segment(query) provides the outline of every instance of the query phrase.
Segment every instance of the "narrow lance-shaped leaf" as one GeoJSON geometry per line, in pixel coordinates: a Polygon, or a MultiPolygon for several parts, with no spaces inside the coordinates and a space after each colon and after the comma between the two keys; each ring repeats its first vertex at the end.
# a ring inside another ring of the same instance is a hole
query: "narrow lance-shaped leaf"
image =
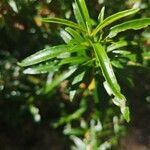
{"type": "Polygon", "coordinates": [[[114,96],[114,101],[113,101],[116,105],[120,106],[121,111],[124,117],[128,122],[129,120],[129,111],[127,106],[126,108],[126,99],[122,93],[120,91],[120,87],[117,81],[114,73],[109,59],[104,49],[101,44],[97,43],[96,44],[92,44],[93,48],[97,58],[97,60],[99,64],[105,79],[114,96]]]}
{"type": "Polygon", "coordinates": [[[110,61],[104,49],[101,45],[97,43],[98,44],[93,44],[94,51],[97,57],[97,60],[102,70],[104,76],[109,85],[112,85],[110,84],[115,85],[113,86],[112,87],[116,86],[115,87],[115,89],[118,91],[120,91],[120,88],[118,84],[112,68],[110,61]]]}
{"type": "Polygon", "coordinates": [[[67,27],[71,27],[79,30],[85,32],[86,31],[83,27],[78,24],[68,20],[59,18],[42,18],[42,21],[45,22],[50,23],[54,23],[69,26],[67,27]]]}
{"type": "Polygon", "coordinates": [[[65,123],[72,122],[70,121],[75,120],[79,118],[80,116],[81,118],[81,115],[85,112],[86,108],[84,107],[82,107],[73,113],[67,116],[61,117],[61,119],[57,122],[52,125],[55,127],[55,128],[65,123]]]}
{"type": "Polygon", "coordinates": [[[75,30],[71,28],[68,27],[65,29],[74,39],[75,40],[79,43],[83,42],[84,40],[82,36],[75,30]]]}
{"type": "Polygon", "coordinates": [[[74,4],[73,2],[73,9],[76,20],[78,23],[79,24],[83,25],[82,26],[82,27],[86,27],[86,24],[82,15],[81,11],[77,2],[76,0],[74,4]]]}
{"type": "Polygon", "coordinates": [[[98,16],[98,19],[100,23],[104,20],[104,17],[105,7],[102,7],[102,8],[98,16]]]}
{"type": "Polygon", "coordinates": [[[39,74],[51,72],[56,71],[58,68],[59,67],[55,65],[57,64],[48,62],[46,64],[42,64],[28,68],[23,71],[24,74],[39,74]]]}
{"type": "Polygon", "coordinates": [[[71,35],[69,33],[62,29],[60,32],[60,34],[61,38],[65,41],[64,42],[68,44],[72,39],[71,35]]]}
{"type": "MultiPolygon", "coordinates": [[[[87,46],[89,45],[87,41],[86,43],[86,40],[83,38],[85,37],[83,37],[75,30],[71,28],[67,27],[65,30],[73,37],[73,41],[75,44],[79,44],[87,46]]],[[[78,51],[78,54],[84,56],[82,55],[86,56],[86,52],[84,51],[78,51]]],[[[71,43],[72,43],[72,42],[71,41],[71,43]]]]}
{"type": "Polygon", "coordinates": [[[131,54],[131,52],[126,50],[114,50],[113,53],[118,54],[125,56],[131,54]]]}
{"type": "Polygon", "coordinates": [[[107,47],[107,52],[109,52],[116,49],[123,47],[128,45],[128,42],[126,41],[123,40],[116,42],[107,47]]]}
{"type": "Polygon", "coordinates": [[[141,19],[137,19],[125,22],[121,24],[115,26],[110,29],[110,32],[108,36],[109,37],[111,38],[117,35],[117,34],[126,30],[131,30],[129,29],[137,30],[147,27],[149,24],[150,26],[150,18],[143,18],[141,19]]]}
{"type": "Polygon", "coordinates": [[[91,29],[91,21],[88,10],[86,5],[85,0],[77,0],[77,1],[79,4],[82,14],[84,18],[84,23],[85,21],[88,31],[92,30],[91,29]]]}
{"type": "Polygon", "coordinates": [[[67,64],[76,65],[78,65],[88,60],[88,59],[84,57],[80,57],[76,56],[77,57],[72,57],[66,58],[60,61],[59,65],[58,63],[59,66],[67,64]]]}
{"type": "Polygon", "coordinates": [[[63,81],[69,77],[75,72],[76,68],[72,68],[69,70],[64,72],[60,75],[54,78],[54,80],[50,83],[46,84],[44,92],[47,93],[51,91],[56,87],[63,81]]]}
{"type": "MultiPolygon", "coordinates": [[[[74,101],[73,100],[77,92],[77,89],[73,87],[75,86],[73,85],[78,85],[78,87],[80,83],[83,79],[85,75],[85,71],[83,72],[79,72],[74,78],[71,84],[72,84],[71,88],[70,89],[69,95],[70,99],[70,101],[74,101]]],[[[79,71],[77,70],[75,73],[76,73],[79,71]]]]}
{"type": "Polygon", "coordinates": [[[79,50],[83,50],[86,48],[83,46],[75,46],[71,47],[66,45],[60,45],[58,46],[50,47],[40,51],[24,59],[24,60],[17,64],[19,64],[19,65],[24,67],[39,63],[53,58],[58,56],[63,53],[67,52],[71,52],[69,53],[74,52],[79,50]]]}
{"type": "Polygon", "coordinates": [[[97,33],[105,27],[109,25],[115,21],[116,21],[124,17],[134,14],[140,10],[138,9],[130,9],[128,10],[122,11],[113,15],[110,16],[106,18],[103,22],[99,23],[99,24],[93,31],[91,35],[92,36],[96,35],[97,33]]]}

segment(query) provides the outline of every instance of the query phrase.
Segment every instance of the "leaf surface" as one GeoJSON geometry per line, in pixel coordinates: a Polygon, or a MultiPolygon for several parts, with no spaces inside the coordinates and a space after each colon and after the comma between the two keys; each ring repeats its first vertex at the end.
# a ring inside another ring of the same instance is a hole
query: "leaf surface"
{"type": "Polygon", "coordinates": [[[74,4],[73,2],[73,9],[76,20],[78,23],[79,24],[80,24],[84,27],[86,27],[86,24],[82,15],[82,13],[79,6],[77,1],[76,0],[74,4]]]}
{"type": "Polygon", "coordinates": [[[107,47],[107,52],[109,52],[116,49],[123,47],[128,45],[128,42],[126,41],[123,40],[116,42],[107,47]]]}
{"type": "Polygon", "coordinates": [[[44,92],[45,90],[45,94],[46,93],[50,92],[56,87],[63,81],[69,77],[75,72],[76,68],[72,68],[69,70],[64,72],[58,76],[57,76],[53,79],[51,83],[46,84],[45,88],[44,92]]]}
{"type": "Polygon", "coordinates": [[[58,69],[58,65],[57,67],[54,63],[48,63],[44,64],[40,64],[40,65],[28,68],[23,71],[24,74],[40,74],[56,71],[58,69]]]}
{"type": "Polygon", "coordinates": [[[78,24],[71,21],[65,19],[57,18],[49,17],[51,18],[42,18],[42,21],[45,22],[50,23],[54,23],[63,25],[77,29],[81,31],[85,32],[85,29],[81,26],[78,24]]]}
{"type": "Polygon", "coordinates": [[[60,46],[49,47],[34,54],[26,58],[19,63],[18,63],[19,65],[24,67],[32,65],[48,60],[58,56],[63,53],[70,52],[70,53],[72,52],[84,50],[86,48],[83,46],[75,46],[71,47],[66,45],[58,45],[60,46]]]}
{"type": "Polygon", "coordinates": [[[72,36],[71,38],[70,33],[69,35],[67,31],[66,33],[66,31],[62,29],[60,32],[60,34],[61,38],[65,41],[64,42],[68,44],[72,39],[72,36]]]}
{"type": "Polygon", "coordinates": [[[150,18],[144,18],[140,19],[137,19],[125,22],[121,24],[115,26],[110,29],[110,32],[108,36],[109,37],[111,38],[116,36],[118,33],[128,30],[133,29],[133,30],[137,30],[147,27],[149,24],[150,26],[150,18]]]}
{"type": "Polygon", "coordinates": [[[84,21],[86,24],[88,30],[92,29],[91,28],[91,21],[88,10],[86,5],[85,0],[76,0],[79,1],[79,6],[80,4],[81,11],[83,15],[84,21]]]}
{"type": "Polygon", "coordinates": [[[82,36],[75,30],[71,28],[68,27],[65,29],[74,39],[75,40],[79,43],[83,42],[84,40],[82,36]]]}
{"type": "Polygon", "coordinates": [[[104,20],[104,17],[105,7],[102,7],[102,8],[98,16],[98,19],[100,23],[104,20]]]}
{"type": "Polygon", "coordinates": [[[85,107],[83,108],[82,106],[81,108],[69,115],[62,117],[61,118],[59,121],[53,124],[55,128],[56,127],[57,127],[65,123],[72,122],[70,121],[75,120],[79,118],[80,116],[81,118],[81,115],[85,112],[86,108],[85,107]]]}
{"type": "Polygon", "coordinates": [[[76,57],[72,57],[66,58],[62,60],[61,61],[58,65],[60,66],[63,65],[67,64],[76,65],[80,64],[86,61],[88,59],[84,57],[83,57],[78,56],[80,57],[76,56],[76,57]]]}
{"type": "Polygon", "coordinates": [[[112,15],[108,17],[103,21],[98,24],[98,25],[93,31],[91,35],[92,36],[96,35],[97,33],[105,27],[118,20],[124,17],[134,14],[140,10],[138,9],[131,9],[123,11],[122,11],[112,15]]]}
{"type": "Polygon", "coordinates": [[[116,105],[120,107],[121,111],[123,114],[123,115],[128,122],[129,120],[129,116],[128,116],[124,114],[124,110],[127,108],[126,105],[126,99],[122,93],[121,94],[120,87],[117,81],[109,59],[106,53],[106,52],[101,44],[97,43],[93,44],[92,44],[96,57],[97,60],[102,71],[104,77],[110,90],[112,91],[108,93],[112,93],[114,96],[115,101],[113,101],[116,105]]]}

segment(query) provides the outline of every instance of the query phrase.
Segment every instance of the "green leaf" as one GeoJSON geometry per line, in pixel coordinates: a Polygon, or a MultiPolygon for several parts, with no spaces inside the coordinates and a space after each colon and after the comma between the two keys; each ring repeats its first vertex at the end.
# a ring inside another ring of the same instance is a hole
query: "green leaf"
{"type": "Polygon", "coordinates": [[[84,50],[86,48],[83,46],[75,46],[71,47],[66,45],[58,45],[60,46],[49,47],[34,54],[26,58],[22,61],[19,63],[17,64],[24,67],[39,63],[45,61],[56,57],[63,53],[68,52],[72,53],[70,52],[72,52],[84,50]]]}
{"type": "Polygon", "coordinates": [[[78,70],[76,70],[74,79],[73,80],[71,84],[69,95],[70,99],[70,101],[73,101],[74,97],[75,97],[77,92],[78,92],[77,88],[79,85],[83,80],[85,76],[85,71],[81,71],[81,72],[78,70]]]}
{"type": "Polygon", "coordinates": [[[137,30],[147,27],[149,24],[150,26],[150,18],[143,18],[141,19],[137,19],[125,22],[121,24],[115,26],[110,29],[110,32],[108,36],[109,37],[111,38],[117,35],[117,34],[126,30],[131,30],[129,29],[137,30]]]}
{"type": "Polygon", "coordinates": [[[82,72],[80,73],[76,76],[75,77],[72,82],[72,85],[76,84],[82,81],[84,76],[85,76],[85,72],[82,72]]]}
{"type": "Polygon", "coordinates": [[[85,0],[76,0],[79,1],[80,6],[84,19],[85,23],[86,21],[87,29],[90,30],[91,26],[91,21],[88,10],[86,5],[85,0]]]}
{"type": "Polygon", "coordinates": [[[85,112],[86,108],[84,107],[83,109],[81,106],[81,108],[77,110],[73,113],[69,115],[62,117],[61,118],[58,122],[54,123],[53,125],[55,128],[65,123],[72,122],[70,121],[75,120],[81,117],[81,115],[85,112]]]}
{"type": "Polygon", "coordinates": [[[59,67],[54,64],[56,63],[52,63],[48,62],[50,63],[42,64],[29,68],[26,69],[22,72],[25,74],[40,74],[56,71],[58,68],[59,67]]]}
{"type": "Polygon", "coordinates": [[[116,49],[123,47],[128,45],[128,42],[126,41],[123,40],[116,42],[107,47],[107,52],[109,52],[116,49]]]}
{"type": "Polygon", "coordinates": [[[102,22],[100,22],[98,26],[94,29],[91,35],[92,36],[96,35],[97,33],[105,27],[118,20],[124,17],[134,14],[140,10],[138,9],[130,9],[128,10],[122,11],[108,17],[102,22]]]}
{"type": "Polygon", "coordinates": [[[71,28],[68,27],[65,29],[74,39],[75,40],[79,43],[82,43],[84,40],[82,36],[76,31],[71,28]]]}
{"type": "Polygon", "coordinates": [[[115,88],[118,92],[120,89],[120,88],[118,84],[112,68],[110,61],[104,49],[100,44],[96,43],[97,44],[93,44],[94,51],[96,55],[96,58],[102,70],[104,76],[109,85],[115,85],[113,86],[112,87],[116,86],[115,87],[115,88]]]}
{"type": "Polygon", "coordinates": [[[78,65],[88,60],[86,59],[88,58],[83,57],[79,57],[77,56],[75,57],[71,57],[63,59],[58,65],[61,66],[62,65],[69,64],[74,65],[78,65]]]}
{"type": "Polygon", "coordinates": [[[74,4],[73,2],[73,9],[76,20],[78,23],[79,24],[80,24],[84,27],[86,27],[86,25],[83,17],[81,11],[77,2],[76,0],[74,4]]]}
{"type": "Polygon", "coordinates": [[[72,135],[81,136],[86,132],[81,128],[73,128],[69,125],[64,129],[63,133],[66,135],[72,135]]]}
{"type": "Polygon", "coordinates": [[[77,92],[77,90],[70,90],[69,93],[69,98],[71,102],[72,102],[77,92]]]}
{"type": "Polygon", "coordinates": [[[75,72],[76,68],[72,68],[69,70],[64,72],[60,75],[55,77],[52,81],[51,83],[46,84],[44,92],[46,93],[50,92],[56,87],[63,81],[69,77],[75,72]]]}
{"type": "Polygon", "coordinates": [[[125,108],[121,109],[121,111],[123,115],[123,117],[127,120],[125,121],[130,122],[130,112],[129,107],[123,107],[125,108]]]}
{"type": "Polygon", "coordinates": [[[99,15],[98,16],[98,21],[101,23],[104,19],[104,17],[105,7],[102,7],[102,8],[99,15]]]}
{"type": "Polygon", "coordinates": [[[116,60],[112,60],[111,63],[114,67],[122,69],[123,68],[125,67],[119,62],[121,61],[116,60]]]}
{"type": "MultiPolygon", "coordinates": [[[[120,87],[117,81],[114,73],[109,59],[106,53],[106,52],[101,44],[97,43],[93,44],[91,43],[93,47],[96,57],[97,60],[102,71],[104,77],[110,90],[112,91],[108,93],[113,93],[114,97],[115,100],[113,102],[118,106],[119,106],[121,110],[123,110],[126,106],[126,99],[122,93],[121,94],[120,87]]],[[[125,111],[121,111],[123,114],[124,112],[125,111]]],[[[126,120],[129,118],[125,118],[126,120]]],[[[122,115],[125,116],[124,114],[122,115]]]]}
{"type": "Polygon", "coordinates": [[[51,18],[42,18],[42,21],[45,22],[50,23],[54,23],[63,25],[77,29],[83,32],[87,32],[86,31],[83,27],[78,24],[71,21],[65,19],[57,18],[49,17],[51,18]]]}
{"type": "Polygon", "coordinates": [[[79,24],[80,24],[85,28],[86,26],[86,28],[90,33],[91,29],[91,23],[92,23],[90,18],[88,10],[86,5],[85,0],[75,0],[75,3],[73,3],[73,8],[75,16],[76,19],[79,24]]]}
{"type": "Polygon", "coordinates": [[[123,55],[125,56],[131,54],[131,52],[130,51],[122,50],[113,50],[113,53],[123,55]]]}
{"type": "Polygon", "coordinates": [[[73,38],[69,35],[71,34],[67,34],[69,33],[67,32],[66,31],[62,29],[60,32],[60,35],[62,39],[63,39],[65,43],[69,43],[72,39],[73,38]]]}

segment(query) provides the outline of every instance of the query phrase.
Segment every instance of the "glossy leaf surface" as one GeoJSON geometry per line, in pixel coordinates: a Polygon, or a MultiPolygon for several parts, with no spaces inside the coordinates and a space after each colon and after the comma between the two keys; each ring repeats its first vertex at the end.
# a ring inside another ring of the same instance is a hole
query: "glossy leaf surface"
{"type": "Polygon", "coordinates": [[[89,60],[84,57],[80,57],[76,56],[78,57],[72,57],[66,58],[60,61],[59,65],[58,63],[59,66],[67,64],[76,65],[80,64],[86,61],[87,60],[89,60]]]}
{"type": "Polygon", "coordinates": [[[54,64],[56,63],[47,63],[45,64],[40,64],[40,65],[28,68],[23,71],[24,74],[40,74],[52,72],[57,70],[58,68],[59,67],[54,64]]]}
{"type": "Polygon", "coordinates": [[[101,23],[104,19],[105,6],[104,8],[103,6],[98,17],[99,22],[101,23]]]}
{"type": "Polygon", "coordinates": [[[82,12],[81,12],[79,4],[78,4],[76,0],[74,4],[73,2],[73,9],[76,20],[76,21],[84,27],[86,27],[86,24],[82,15],[82,12]]]}
{"type": "Polygon", "coordinates": [[[110,29],[110,33],[108,37],[112,38],[113,37],[117,35],[119,33],[127,30],[134,29],[132,30],[137,30],[147,27],[149,24],[150,26],[150,18],[141,18],[143,19],[138,19],[125,22],[121,24],[115,26],[110,29]]]}
{"type": "Polygon", "coordinates": [[[114,43],[107,47],[107,52],[109,52],[116,49],[123,47],[128,45],[128,42],[126,41],[122,41],[124,40],[120,41],[114,43]]]}
{"type": "Polygon", "coordinates": [[[93,48],[95,52],[97,59],[98,62],[103,74],[108,86],[111,91],[111,92],[108,93],[113,93],[115,101],[114,103],[119,106],[120,106],[121,111],[123,114],[123,115],[128,122],[129,120],[129,116],[128,116],[124,114],[124,110],[126,109],[126,99],[122,93],[121,94],[120,87],[117,81],[114,73],[109,59],[104,49],[101,44],[97,43],[95,44],[93,44],[93,48]]]}
{"type": "Polygon", "coordinates": [[[42,18],[42,21],[45,22],[50,23],[54,23],[58,24],[63,25],[77,29],[84,32],[86,30],[81,26],[80,25],[68,20],[59,18],[42,18]]]}
{"type": "Polygon", "coordinates": [[[69,53],[81,50],[84,50],[85,47],[83,46],[76,46],[72,47],[65,45],[60,45],[58,46],[50,47],[40,51],[28,57],[19,63],[19,65],[24,67],[39,63],[53,58],[58,56],[63,53],[67,52],[71,52],[69,53]]]}
{"type": "Polygon", "coordinates": [[[79,43],[83,42],[84,40],[84,38],[75,30],[71,28],[68,27],[65,29],[74,39],[75,40],[79,43]]]}
{"type": "Polygon", "coordinates": [[[88,10],[86,5],[85,0],[77,0],[78,4],[79,3],[81,10],[81,11],[83,15],[84,21],[86,25],[88,30],[90,30],[91,26],[91,21],[88,10]]]}
{"type": "Polygon", "coordinates": [[[97,33],[98,32],[104,28],[105,27],[118,20],[124,17],[134,14],[140,10],[138,9],[131,9],[123,11],[122,11],[113,15],[108,17],[96,27],[93,31],[91,35],[92,36],[96,35],[97,33]]]}

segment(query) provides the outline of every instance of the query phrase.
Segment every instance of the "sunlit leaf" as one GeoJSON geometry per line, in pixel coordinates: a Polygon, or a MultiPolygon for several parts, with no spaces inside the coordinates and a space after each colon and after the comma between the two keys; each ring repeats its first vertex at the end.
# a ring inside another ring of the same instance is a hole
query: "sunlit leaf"
{"type": "Polygon", "coordinates": [[[76,46],[72,47],[65,45],[58,45],[60,46],[49,47],[34,54],[26,58],[19,63],[17,63],[21,66],[26,67],[24,66],[29,66],[35,64],[51,59],[58,56],[63,53],[67,52],[71,52],[69,53],[77,51],[82,50],[86,47],[82,46],[76,46]]]}
{"type": "MultiPolygon", "coordinates": [[[[71,84],[72,86],[78,84],[79,87],[79,85],[83,79],[85,75],[85,72],[81,72],[81,74],[79,71],[79,74],[77,69],[76,73],[78,73],[74,78],[71,84]]],[[[74,101],[73,100],[78,90],[76,88],[72,87],[71,86],[69,94],[70,100],[70,101],[74,101]]]]}
{"type": "Polygon", "coordinates": [[[124,56],[131,54],[131,52],[130,51],[122,50],[113,50],[113,53],[115,54],[126,55],[124,56]]]}
{"type": "Polygon", "coordinates": [[[104,19],[105,7],[102,7],[102,8],[98,16],[98,21],[101,23],[104,19]]]}
{"type": "Polygon", "coordinates": [[[122,11],[108,17],[102,22],[100,23],[99,24],[93,31],[91,35],[92,36],[96,35],[97,33],[105,27],[118,20],[124,17],[134,14],[140,10],[138,9],[130,9],[128,10],[122,11]]]}
{"type": "Polygon", "coordinates": [[[72,82],[72,85],[76,84],[82,81],[83,78],[85,74],[85,72],[81,72],[80,74],[76,75],[72,82]]]}
{"type": "Polygon", "coordinates": [[[81,26],[80,25],[68,20],[59,18],[42,18],[42,21],[45,22],[50,23],[54,23],[58,24],[63,25],[77,29],[81,31],[85,32],[85,29],[81,26]]]}
{"type": "Polygon", "coordinates": [[[72,139],[75,145],[75,146],[72,147],[72,150],[80,150],[78,149],[82,150],[86,150],[87,148],[87,146],[85,145],[87,145],[84,141],[79,138],[75,136],[71,136],[72,139]]]}
{"type": "Polygon", "coordinates": [[[109,37],[111,38],[115,36],[119,33],[127,30],[134,29],[132,30],[137,30],[147,27],[149,24],[150,26],[150,18],[141,18],[143,19],[138,19],[125,22],[121,24],[115,26],[110,29],[110,32],[108,36],[109,37]]]}
{"type": "MultiPolygon", "coordinates": [[[[114,73],[109,59],[107,55],[105,50],[104,49],[101,44],[97,43],[96,44],[92,44],[94,50],[96,55],[96,57],[103,74],[108,85],[110,90],[111,90],[111,93],[113,93],[115,101],[113,101],[116,105],[120,107],[121,111],[123,113],[125,112],[123,111],[126,107],[126,99],[122,93],[121,94],[120,87],[117,81],[114,73]]],[[[128,118],[124,118],[128,121],[130,119],[128,118]]],[[[124,117],[127,115],[123,114],[124,117]]]]}
{"type": "Polygon", "coordinates": [[[76,56],[78,57],[72,57],[66,58],[59,62],[61,63],[57,64],[60,66],[66,64],[77,65],[82,63],[86,61],[88,59],[84,57],[80,57],[76,56]]]}
{"type": "Polygon", "coordinates": [[[124,66],[117,60],[112,60],[111,63],[114,67],[122,69],[124,66]]]}
{"type": "Polygon", "coordinates": [[[74,101],[73,100],[76,94],[77,90],[70,90],[69,93],[69,97],[70,101],[74,101]]]}
{"type": "Polygon", "coordinates": [[[32,67],[28,68],[23,71],[24,74],[40,74],[56,71],[58,69],[58,65],[57,67],[54,63],[45,63],[47,64],[42,64],[32,67]]]}
{"type": "Polygon", "coordinates": [[[69,43],[72,39],[73,38],[69,35],[71,34],[67,34],[69,33],[64,30],[61,30],[60,32],[60,36],[61,36],[65,43],[69,43]]]}
{"type": "Polygon", "coordinates": [[[123,40],[122,40],[121,41],[115,42],[109,46],[107,48],[107,52],[109,52],[116,49],[123,47],[128,45],[128,42],[123,40]]]}
{"type": "Polygon", "coordinates": [[[84,39],[77,31],[72,29],[72,28],[67,27],[65,30],[71,35],[74,39],[75,40],[79,43],[83,42],[84,40],[84,39]]]}
{"type": "Polygon", "coordinates": [[[79,2],[80,8],[84,18],[84,22],[85,22],[88,30],[90,31],[91,29],[91,21],[88,10],[86,5],[85,0],[77,0],[78,4],[79,2]]]}
{"type": "Polygon", "coordinates": [[[78,4],[76,0],[74,4],[73,2],[73,9],[76,20],[76,21],[84,27],[86,27],[86,24],[82,15],[82,13],[78,4]]]}

